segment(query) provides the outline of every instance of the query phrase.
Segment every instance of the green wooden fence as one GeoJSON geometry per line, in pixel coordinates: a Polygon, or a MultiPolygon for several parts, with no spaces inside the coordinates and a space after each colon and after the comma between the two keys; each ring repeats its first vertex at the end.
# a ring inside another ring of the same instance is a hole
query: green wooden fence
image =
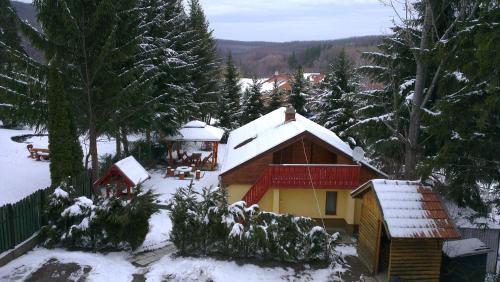
{"type": "MultiPolygon", "coordinates": [[[[52,188],[45,188],[37,191],[17,202],[13,204],[8,204],[0,207],[0,253],[12,248],[29,238],[43,226],[46,222],[44,215],[44,211],[48,197],[55,190],[52,188]]],[[[86,172],[72,178],[70,182],[74,189],[74,197],[85,196],[90,198],[92,195],[92,184],[90,178],[90,173],[86,172]]]]}

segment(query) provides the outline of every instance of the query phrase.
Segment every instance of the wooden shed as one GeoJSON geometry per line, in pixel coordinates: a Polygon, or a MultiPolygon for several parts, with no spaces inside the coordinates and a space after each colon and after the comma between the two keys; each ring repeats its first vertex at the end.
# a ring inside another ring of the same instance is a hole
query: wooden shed
{"type": "Polygon", "coordinates": [[[387,275],[387,280],[398,279],[405,281],[439,281],[441,265],[443,243],[445,239],[455,239],[461,237],[449,217],[438,196],[431,188],[415,181],[410,181],[375,179],[364,184],[352,192],[351,196],[362,200],[360,224],[359,229],[358,252],[359,258],[373,274],[387,275]]]}
{"type": "MultiPolygon", "coordinates": [[[[126,189],[126,194],[130,196],[132,195],[131,189],[142,183],[151,177],[146,170],[142,166],[132,155],[117,162],[100,178],[94,183],[94,187],[101,187],[106,186],[109,184],[115,184],[117,189],[114,193],[119,196],[122,195],[124,190],[126,189]]],[[[106,194],[109,198],[111,192],[109,188],[106,188],[106,194]]]]}

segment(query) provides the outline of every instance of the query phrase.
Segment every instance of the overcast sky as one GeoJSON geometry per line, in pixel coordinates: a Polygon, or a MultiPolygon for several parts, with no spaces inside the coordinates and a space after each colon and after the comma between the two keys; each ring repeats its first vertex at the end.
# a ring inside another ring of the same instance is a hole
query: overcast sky
{"type": "Polygon", "coordinates": [[[251,41],[257,40],[268,41],[315,40],[333,39],[364,35],[386,34],[391,26],[394,13],[392,8],[386,6],[377,0],[201,0],[211,26],[217,38],[251,41]]]}
{"type": "MultiPolygon", "coordinates": [[[[279,42],[297,40],[321,40],[342,38],[354,36],[386,34],[391,25],[394,13],[392,8],[385,6],[378,0],[200,0],[203,6],[211,27],[214,31],[216,38],[249,41],[275,41],[279,42]]],[[[24,2],[31,2],[31,0],[20,0],[24,2]]]]}

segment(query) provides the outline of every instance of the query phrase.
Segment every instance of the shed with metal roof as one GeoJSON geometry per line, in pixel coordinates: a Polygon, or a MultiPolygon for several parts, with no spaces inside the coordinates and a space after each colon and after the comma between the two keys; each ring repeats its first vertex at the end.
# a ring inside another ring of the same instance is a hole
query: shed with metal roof
{"type": "Polygon", "coordinates": [[[445,239],[455,239],[461,237],[448,215],[439,197],[431,188],[416,181],[374,179],[364,184],[352,192],[351,197],[362,199],[361,216],[359,229],[358,252],[359,257],[373,274],[386,273],[389,281],[393,279],[403,279],[403,281],[439,281],[441,269],[442,247],[445,239]]]}

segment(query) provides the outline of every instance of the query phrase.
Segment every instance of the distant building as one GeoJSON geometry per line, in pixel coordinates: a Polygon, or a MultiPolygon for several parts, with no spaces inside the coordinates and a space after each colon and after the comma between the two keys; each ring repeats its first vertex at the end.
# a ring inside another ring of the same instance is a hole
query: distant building
{"type": "MultiPolygon", "coordinates": [[[[257,80],[261,83],[261,90],[263,94],[263,98],[266,103],[269,99],[269,96],[274,88],[274,83],[277,82],[278,88],[282,93],[284,102],[286,100],[287,96],[292,90],[293,74],[285,73],[281,73],[277,71],[274,74],[267,78],[261,78],[257,80]]],[[[323,81],[326,75],[319,73],[304,73],[304,79],[313,86],[317,85],[323,81]]],[[[252,84],[252,79],[244,78],[240,80],[243,92],[252,84]]]]}

